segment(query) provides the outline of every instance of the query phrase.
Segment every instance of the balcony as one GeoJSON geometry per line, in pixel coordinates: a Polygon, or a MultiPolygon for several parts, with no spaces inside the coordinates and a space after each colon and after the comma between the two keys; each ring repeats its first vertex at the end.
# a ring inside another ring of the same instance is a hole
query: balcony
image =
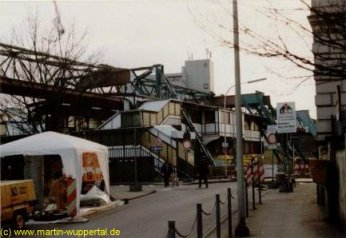
{"type": "MultiPolygon", "coordinates": [[[[218,136],[225,137],[223,136],[230,137],[235,137],[235,132],[236,128],[235,125],[226,124],[218,123],[209,123],[204,125],[200,124],[194,123],[195,128],[198,133],[204,137],[213,136],[218,136]]],[[[260,131],[256,130],[249,130],[243,129],[243,137],[245,141],[260,141],[260,131]]]]}

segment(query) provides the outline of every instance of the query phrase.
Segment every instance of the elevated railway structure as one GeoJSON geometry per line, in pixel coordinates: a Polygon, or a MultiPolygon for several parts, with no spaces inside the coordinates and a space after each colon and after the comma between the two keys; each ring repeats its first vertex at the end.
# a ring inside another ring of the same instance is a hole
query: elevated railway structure
{"type": "Polygon", "coordinates": [[[82,119],[84,122],[96,117],[99,124],[106,118],[112,115],[115,111],[135,108],[138,102],[160,98],[171,98],[171,92],[175,91],[175,97],[186,100],[212,96],[210,94],[169,84],[163,72],[163,65],[156,65],[129,69],[123,68],[116,68],[111,66],[90,64],[24,48],[0,43],[0,93],[24,97],[20,100],[26,108],[26,113],[35,114],[35,118],[46,118],[50,117],[62,123],[45,123],[46,129],[59,130],[66,128],[69,116],[81,116],[86,110],[88,117],[82,119]],[[152,74],[155,77],[147,77],[152,74]],[[69,111],[68,115],[63,113],[69,111]],[[65,120],[60,119],[65,116],[65,120]]]}
{"type": "MultiPolygon", "coordinates": [[[[222,156],[229,160],[235,152],[233,145],[235,138],[234,113],[230,110],[223,111],[223,97],[215,97],[212,92],[204,92],[171,84],[169,76],[165,75],[164,66],[159,64],[145,67],[131,68],[118,68],[107,65],[85,63],[70,59],[11,45],[0,43],[0,93],[22,98],[27,113],[33,115],[29,119],[43,122],[46,130],[53,130],[72,133],[109,146],[112,162],[117,163],[121,160],[131,161],[135,158],[150,158],[157,171],[164,161],[168,161],[180,170],[186,177],[192,177],[194,173],[193,166],[202,153],[215,165],[215,157],[222,156]],[[70,118],[78,119],[83,125],[78,127],[76,122],[71,126],[70,118]],[[221,148],[223,138],[227,138],[228,146],[225,150],[221,148]],[[191,148],[185,148],[183,142],[187,139],[192,142],[191,148]],[[155,141],[162,141],[161,145],[155,147],[155,141]],[[192,135],[192,138],[183,138],[186,133],[192,135]]],[[[244,145],[246,154],[259,154],[261,141],[266,125],[275,123],[275,112],[270,103],[270,98],[258,92],[254,94],[243,95],[243,106],[248,112],[243,117],[249,126],[244,128],[244,145]]],[[[227,108],[234,108],[234,96],[226,96],[227,108]]],[[[25,123],[31,123],[28,119],[25,123]]]]}
{"type": "MultiPolygon", "coordinates": [[[[0,43],[0,93],[22,98],[22,105],[31,116],[32,120],[43,121],[46,130],[66,131],[70,127],[69,117],[80,117],[85,124],[81,127],[72,127],[70,131],[92,129],[88,121],[96,118],[99,125],[118,111],[126,112],[137,109],[141,104],[147,101],[170,98],[179,98],[185,100],[210,97],[213,93],[207,93],[170,84],[164,73],[164,65],[156,65],[131,69],[117,68],[106,65],[97,65],[89,64],[70,59],[11,45],[0,43]]],[[[213,162],[212,157],[201,139],[197,134],[197,140],[203,153],[213,162]]],[[[186,113],[184,113],[190,131],[194,129],[186,113]]],[[[27,120],[22,123],[37,123],[27,120]]]]}
{"type": "MultiPolygon", "coordinates": [[[[164,73],[164,65],[158,65],[128,69],[124,68],[116,68],[111,66],[99,64],[100,65],[89,64],[69,59],[2,43],[0,43],[0,47],[1,93],[45,99],[51,97],[55,98],[63,94],[61,97],[71,102],[67,96],[72,94],[82,97],[94,97],[94,103],[97,104],[99,100],[106,102],[101,96],[107,97],[108,102],[115,101],[119,98],[133,96],[165,99],[172,98],[172,91],[175,98],[186,100],[197,98],[203,98],[212,96],[212,93],[207,93],[170,84],[164,73]],[[154,77],[147,77],[150,75],[154,75],[154,77]]],[[[110,105],[107,102],[105,106],[110,105]]]]}
{"type": "MultiPolygon", "coordinates": [[[[314,147],[308,150],[302,147],[310,147],[306,141],[312,141],[305,138],[306,135],[315,138],[316,136],[316,122],[311,119],[307,111],[297,111],[297,133],[291,133],[288,140],[286,134],[275,134],[280,147],[275,148],[273,151],[278,160],[287,159],[291,164],[295,156],[298,156],[305,161],[311,156],[314,151],[314,147]]],[[[256,116],[256,119],[260,126],[261,137],[268,141],[266,134],[266,129],[268,125],[276,125],[276,111],[270,103],[270,97],[265,95],[261,92],[257,91],[256,93],[242,95],[242,106],[246,109],[248,114],[256,116]]],[[[235,97],[231,95],[226,97],[226,108],[235,108],[235,97]]],[[[224,102],[224,96],[214,97],[213,103],[216,105],[222,106],[224,102]]]]}

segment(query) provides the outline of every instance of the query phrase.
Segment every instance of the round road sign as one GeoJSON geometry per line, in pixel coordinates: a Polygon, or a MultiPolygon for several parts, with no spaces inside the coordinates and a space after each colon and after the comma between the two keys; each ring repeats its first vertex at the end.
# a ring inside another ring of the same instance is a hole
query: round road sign
{"type": "Polygon", "coordinates": [[[156,138],[154,144],[155,142],[155,146],[158,147],[162,146],[163,144],[162,140],[160,138],[156,138]]]}
{"type": "Polygon", "coordinates": [[[184,139],[183,144],[184,149],[189,150],[191,147],[191,141],[189,140],[185,140],[184,139]]]}
{"type": "Polygon", "coordinates": [[[268,136],[268,140],[269,144],[276,144],[277,143],[275,134],[269,134],[268,136]]]}

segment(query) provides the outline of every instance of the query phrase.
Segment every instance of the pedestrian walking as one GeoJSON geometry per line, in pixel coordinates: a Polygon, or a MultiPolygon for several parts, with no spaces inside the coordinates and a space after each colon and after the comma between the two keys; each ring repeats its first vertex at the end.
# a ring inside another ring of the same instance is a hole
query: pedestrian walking
{"type": "Polygon", "coordinates": [[[176,186],[179,187],[179,179],[178,174],[176,169],[173,169],[173,171],[171,175],[171,177],[172,187],[176,186]]]}
{"type": "Polygon", "coordinates": [[[169,186],[169,182],[171,175],[173,171],[172,166],[167,162],[166,162],[162,165],[161,169],[161,173],[164,179],[164,186],[167,187],[169,186]]]}
{"type": "Polygon", "coordinates": [[[207,189],[208,187],[208,182],[209,168],[209,164],[208,160],[204,157],[202,157],[197,163],[197,168],[199,175],[199,187],[200,189],[202,184],[202,180],[203,180],[206,186],[207,189]]]}

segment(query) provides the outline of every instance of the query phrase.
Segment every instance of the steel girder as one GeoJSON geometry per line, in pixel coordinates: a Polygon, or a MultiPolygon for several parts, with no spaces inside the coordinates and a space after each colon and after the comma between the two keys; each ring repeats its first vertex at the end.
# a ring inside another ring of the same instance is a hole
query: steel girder
{"type": "MultiPolygon", "coordinates": [[[[163,65],[155,65],[147,67],[142,67],[130,69],[118,68],[106,65],[96,65],[85,63],[70,59],[11,45],[0,43],[0,76],[4,78],[20,80],[26,82],[32,82],[59,88],[60,90],[71,89],[80,92],[91,92],[107,96],[134,93],[141,96],[161,99],[174,98],[184,99],[203,98],[210,97],[210,94],[191,89],[170,84],[164,73],[163,65]],[[175,96],[171,95],[172,90],[175,92],[175,96]]],[[[20,96],[28,96],[23,93],[20,96]]],[[[11,90],[7,93],[11,94],[11,90]]],[[[31,87],[27,85],[28,89],[31,87]]]]}

